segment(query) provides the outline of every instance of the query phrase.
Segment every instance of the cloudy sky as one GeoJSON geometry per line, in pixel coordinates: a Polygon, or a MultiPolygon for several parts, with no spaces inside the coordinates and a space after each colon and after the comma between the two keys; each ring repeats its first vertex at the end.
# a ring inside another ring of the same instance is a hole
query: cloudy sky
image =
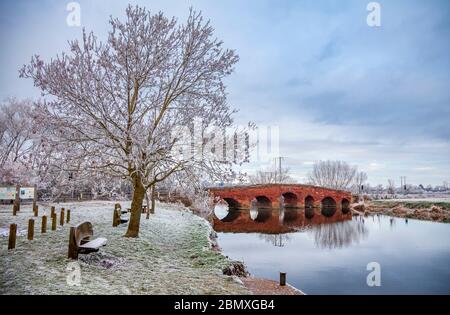
{"type": "MultiPolygon", "coordinates": [[[[409,183],[438,185],[450,179],[450,2],[421,0],[378,1],[381,6],[381,27],[369,27],[366,22],[368,1],[209,0],[205,1],[168,0],[129,1],[140,4],[155,12],[160,10],[184,20],[190,6],[202,11],[205,17],[210,18],[218,37],[224,41],[226,47],[235,49],[241,58],[235,72],[227,81],[230,105],[240,111],[235,120],[243,124],[248,121],[280,128],[280,155],[285,157],[284,164],[290,167],[295,178],[302,182],[314,160],[339,159],[356,165],[368,173],[371,184],[385,184],[390,177],[399,184],[401,176],[406,176],[409,183]]],[[[18,79],[18,68],[30,60],[31,55],[38,54],[48,59],[67,49],[67,40],[79,37],[83,26],[104,38],[108,30],[109,15],[123,17],[127,1],[78,1],[81,8],[81,27],[71,27],[67,25],[66,1],[17,1],[0,2],[0,99],[8,97],[33,98],[40,95],[30,80],[18,79]]],[[[246,167],[252,169],[265,163],[259,162],[246,167]]],[[[265,161],[267,168],[273,162],[265,161]]]]}

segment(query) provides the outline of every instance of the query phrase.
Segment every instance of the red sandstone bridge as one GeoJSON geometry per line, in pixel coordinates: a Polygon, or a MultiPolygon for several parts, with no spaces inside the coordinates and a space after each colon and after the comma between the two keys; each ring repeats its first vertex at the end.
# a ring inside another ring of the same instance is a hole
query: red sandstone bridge
{"type": "Polygon", "coordinates": [[[218,218],[215,213],[213,217],[215,230],[222,232],[254,232],[274,234],[292,232],[313,225],[349,220],[352,216],[350,211],[351,193],[349,192],[307,185],[293,184],[271,184],[265,185],[241,186],[212,188],[208,189],[218,203],[225,202],[229,205],[229,210],[224,217],[218,218]],[[235,211],[240,209],[252,209],[249,211],[235,211]],[[305,211],[298,211],[294,208],[303,208],[305,211]]]}
{"type": "Polygon", "coordinates": [[[226,187],[219,187],[209,188],[210,193],[215,197],[226,202],[230,208],[241,209],[249,209],[253,204],[259,207],[268,208],[277,208],[281,207],[290,208],[300,207],[309,208],[316,208],[321,207],[322,209],[331,208],[340,208],[344,213],[348,212],[351,199],[351,193],[346,191],[330,189],[316,186],[296,184],[269,184],[265,185],[238,186],[226,187]]]}

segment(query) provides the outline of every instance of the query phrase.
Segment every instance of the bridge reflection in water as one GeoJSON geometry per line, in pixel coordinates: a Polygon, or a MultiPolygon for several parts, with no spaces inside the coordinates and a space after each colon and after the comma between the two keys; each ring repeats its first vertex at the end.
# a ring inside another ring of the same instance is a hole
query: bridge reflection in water
{"type": "Polygon", "coordinates": [[[345,247],[358,242],[363,238],[367,236],[367,231],[361,217],[353,221],[351,213],[346,207],[336,207],[336,204],[329,204],[325,201],[322,207],[309,207],[307,206],[298,208],[294,207],[274,209],[252,205],[250,210],[242,210],[229,207],[225,204],[216,204],[212,218],[213,224],[215,232],[230,233],[261,233],[260,238],[276,246],[282,247],[289,242],[290,237],[290,233],[303,232],[310,234],[314,239],[316,247],[323,248],[338,248],[345,247]]]}

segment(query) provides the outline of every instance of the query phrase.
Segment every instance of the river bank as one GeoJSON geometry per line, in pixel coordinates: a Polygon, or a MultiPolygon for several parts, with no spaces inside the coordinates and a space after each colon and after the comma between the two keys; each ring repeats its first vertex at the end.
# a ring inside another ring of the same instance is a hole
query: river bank
{"type": "MultiPolygon", "coordinates": [[[[51,231],[49,222],[47,233],[40,234],[41,215],[49,215],[49,206],[40,205],[40,213],[35,224],[35,239],[29,242],[26,238],[27,221],[32,217],[31,206],[23,206],[17,216],[12,216],[11,206],[0,206],[0,228],[6,231],[11,223],[16,223],[19,230],[16,248],[11,251],[7,250],[8,240],[6,232],[0,238],[0,294],[190,294],[252,294],[239,279],[223,274],[223,269],[230,265],[230,260],[217,251],[213,250],[210,238],[211,228],[206,221],[177,205],[157,204],[156,214],[147,221],[143,216],[141,222],[140,237],[136,239],[124,238],[126,223],[114,229],[111,222],[115,202],[93,201],[92,202],[62,203],[57,205],[58,221],[60,207],[71,209],[71,225],[87,221],[93,223],[94,237],[104,237],[108,239],[106,246],[101,248],[99,252],[80,256],[78,263],[81,278],[79,285],[70,284],[67,280],[74,270],[67,256],[69,224],[58,226],[56,231],[51,231]]],[[[122,201],[122,207],[126,208],[130,204],[122,201]]]]}
{"type": "Polygon", "coordinates": [[[375,201],[367,201],[363,203],[356,203],[351,206],[353,215],[358,215],[381,214],[396,217],[422,220],[446,223],[450,223],[450,202],[437,201],[439,202],[431,201],[424,201],[422,200],[418,201],[410,200],[406,201],[402,200],[379,200],[375,201]]]}

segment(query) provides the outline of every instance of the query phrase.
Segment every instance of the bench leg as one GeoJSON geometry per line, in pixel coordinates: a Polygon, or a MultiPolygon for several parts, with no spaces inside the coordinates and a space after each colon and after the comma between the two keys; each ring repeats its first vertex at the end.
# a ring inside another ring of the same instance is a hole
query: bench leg
{"type": "Polygon", "coordinates": [[[120,219],[118,215],[118,214],[117,210],[114,210],[113,215],[113,227],[117,227],[118,226],[118,222],[120,219]]]}
{"type": "Polygon", "coordinates": [[[68,258],[73,259],[78,259],[78,247],[75,240],[75,227],[71,227],[70,229],[69,242],[68,254],[68,258]]]}

